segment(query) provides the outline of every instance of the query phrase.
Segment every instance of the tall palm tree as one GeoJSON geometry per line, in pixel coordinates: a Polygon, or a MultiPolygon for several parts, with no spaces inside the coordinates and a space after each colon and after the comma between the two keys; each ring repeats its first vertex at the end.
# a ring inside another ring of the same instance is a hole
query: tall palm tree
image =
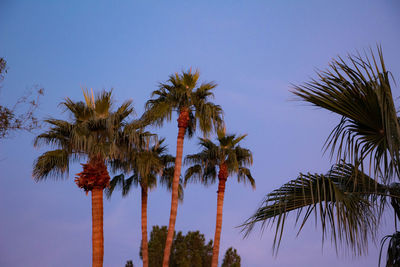
{"type": "MultiPolygon", "coordinates": [[[[142,146],[135,148],[137,149],[125,156],[123,160],[118,159],[112,162],[113,169],[116,171],[121,169],[126,173],[133,173],[129,178],[125,178],[124,174],[121,174],[113,178],[110,183],[110,187],[106,191],[106,195],[110,198],[115,189],[118,188],[122,190],[123,197],[126,197],[131,190],[133,185],[137,187],[139,185],[141,189],[141,224],[142,236],[141,253],[143,261],[143,267],[147,267],[149,263],[148,254],[147,215],[148,191],[156,187],[157,183],[157,176],[160,176],[160,182],[171,190],[175,158],[167,153],[167,146],[163,145],[164,139],[158,140],[150,147],[150,136],[148,136],[143,139],[142,146]]],[[[183,201],[183,194],[182,185],[179,188],[179,199],[183,201]]]]}
{"type": "Polygon", "coordinates": [[[178,113],[178,132],[174,176],[172,186],[171,208],[170,215],[169,224],[163,260],[163,267],[168,267],[171,248],[174,232],[177,213],[178,201],[178,188],[181,171],[182,163],[183,145],[185,134],[191,137],[195,131],[197,124],[204,135],[218,128],[223,124],[221,107],[209,101],[214,95],[212,91],[216,86],[215,82],[198,84],[199,74],[197,70],[193,73],[191,69],[187,72],[177,73],[170,75],[168,81],[159,85],[159,89],[154,91],[150,100],[146,104],[146,111],[143,116],[143,120],[148,121],[160,126],[166,121],[171,121],[173,111],[178,113]]]}
{"type": "Polygon", "coordinates": [[[331,157],[336,157],[337,164],[325,175],[301,174],[299,178],[293,180],[267,195],[260,208],[248,220],[243,226],[247,234],[252,230],[255,224],[260,222],[263,227],[270,220],[276,223],[276,228],[274,245],[279,245],[282,235],[286,216],[291,211],[298,210],[297,219],[300,218],[301,210],[306,210],[299,231],[312,213],[319,214],[324,237],[329,223],[333,242],[337,244],[343,242],[351,247],[355,253],[365,252],[368,244],[367,238],[375,236],[380,217],[388,202],[388,196],[396,215],[400,215],[397,203],[400,196],[396,183],[389,184],[399,178],[400,140],[400,127],[392,95],[389,74],[384,63],[382,49],[378,46],[378,58],[371,52],[371,56],[349,55],[347,61],[340,58],[331,63],[328,70],[317,72],[318,77],[303,85],[294,87],[293,93],[302,100],[342,116],[340,122],[332,131],[325,144],[326,149],[331,149],[331,157]],[[368,165],[375,182],[364,171],[368,165]],[[363,188],[366,183],[372,187],[363,188]]]}
{"type": "Polygon", "coordinates": [[[218,267],[218,261],[222,221],[225,186],[228,176],[236,175],[238,182],[249,182],[254,189],[255,183],[250,171],[247,167],[252,164],[252,155],[251,151],[240,146],[239,142],[244,139],[246,135],[237,136],[235,135],[227,135],[222,131],[218,131],[217,145],[208,139],[203,138],[199,138],[202,151],[196,154],[188,155],[185,159],[185,163],[193,165],[187,169],[185,176],[185,184],[189,181],[200,182],[206,185],[216,182],[218,176],[217,206],[216,227],[215,232],[212,262],[212,267],[218,267]]]}
{"type": "Polygon", "coordinates": [[[36,137],[34,145],[38,146],[44,144],[52,146],[54,150],[47,151],[35,160],[33,170],[33,176],[36,181],[40,181],[50,178],[60,178],[68,174],[70,162],[79,162],[86,159],[82,172],[78,174],[75,180],[78,187],[83,188],[86,193],[91,192],[92,198],[92,235],[93,257],[93,267],[103,267],[104,242],[103,235],[103,189],[109,186],[110,179],[106,164],[111,159],[118,157],[121,151],[128,148],[120,146],[121,142],[126,144],[127,140],[134,141],[134,134],[129,132],[129,128],[123,129],[127,124],[127,119],[134,111],[131,101],[125,101],[116,111],[112,111],[112,102],[111,92],[103,91],[95,97],[84,91],[85,102],[75,102],[68,98],[60,104],[72,115],[72,120],[68,121],[56,119],[49,119],[45,121],[50,125],[50,129],[36,137]]]}

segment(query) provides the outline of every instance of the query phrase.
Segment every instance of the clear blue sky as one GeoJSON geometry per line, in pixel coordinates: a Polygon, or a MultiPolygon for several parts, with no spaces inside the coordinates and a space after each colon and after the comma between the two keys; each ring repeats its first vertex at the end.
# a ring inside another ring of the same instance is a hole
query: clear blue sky
{"type": "MultiPolygon", "coordinates": [[[[45,89],[39,112],[40,116],[65,117],[57,105],[67,96],[75,100],[82,100],[81,86],[97,90],[113,88],[116,101],[132,98],[140,116],[146,101],[159,82],[165,81],[169,74],[192,67],[200,69],[202,80],[218,82],[215,101],[223,107],[229,132],[249,134],[244,144],[254,152],[254,164],[252,168],[257,184],[255,192],[248,186],[238,185],[235,180],[228,181],[225,200],[221,248],[221,255],[230,246],[237,247],[244,267],[281,266],[377,266],[378,248],[371,242],[369,256],[354,258],[344,252],[338,258],[328,241],[322,252],[320,227],[309,224],[297,239],[294,224],[288,223],[281,250],[276,258],[271,255],[273,231],[255,232],[245,241],[236,227],[252,214],[265,194],[302,172],[325,172],[330,166],[328,156],[322,156],[321,146],[339,117],[291,100],[290,85],[307,81],[317,68],[325,68],[332,58],[382,44],[386,65],[399,84],[400,74],[400,4],[396,1],[183,1],[38,1],[0,0],[0,57],[7,59],[9,70],[2,85],[0,100],[2,105],[12,103],[29,88],[37,84],[45,89]]],[[[31,179],[32,164],[35,158],[47,148],[33,149],[33,134],[21,133],[0,142],[0,266],[8,267],[31,266],[63,266],[86,267],[91,263],[91,215],[90,198],[77,188],[72,179],[81,167],[74,165],[67,180],[36,183],[31,179]]],[[[122,266],[130,258],[139,266],[140,224],[140,197],[138,189],[125,199],[116,196],[105,202],[104,215],[105,247],[104,267],[122,266]]],[[[200,230],[209,239],[213,238],[216,209],[216,185],[205,188],[199,185],[191,185],[186,188],[184,204],[179,207],[176,230],[200,230]]],[[[168,221],[170,195],[160,187],[149,195],[149,228],[153,225],[166,225],[168,221]]],[[[171,153],[175,153],[176,122],[156,131],[166,137],[171,153]]],[[[197,150],[196,139],[185,142],[184,154],[193,153],[197,150]]],[[[389,219],[379,236],[395,232],[389,219]]],[[[398,87],[393,87],[394,93],[398,97],[398,87]]]]}

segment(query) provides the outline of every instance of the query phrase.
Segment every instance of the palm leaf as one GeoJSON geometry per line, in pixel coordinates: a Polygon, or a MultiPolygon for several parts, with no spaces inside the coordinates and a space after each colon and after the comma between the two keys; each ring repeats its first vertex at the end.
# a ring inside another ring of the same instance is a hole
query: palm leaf
{"type": "Polygon", "coordinates": [[[386,241],[389,241],[387,252],[386,267],[392,267],[399,266],[400,264],[400,232],[396,232],[396,233],[392,235],[388,235],[382,238],[381,243],[381,247],[379,257],[379,262],[378,266],[380,266],[383,247],[385,245],[386,241]]]}
{"type": "Polygon", "coordinates": [[[69,167],[69,156],[67,151],[61,149],[46,152],[37,158],[34,163],[33,176],[36,181],[43,180],[49,177],[56,178],[63,178],[64,174],[68,173],[69,167]]]}
{"type": "Polygon", "coordinates": [[[331,233],[331,238],[337,249],[339,244],[346,244],[350,246],[354,253],[362,254],[366,252],[369,237],[375,237],[379,217],[376,211],[379,199],[385,204],[384,197],[389,196],[388,187],[378,183],[373,179],[350,164],[335,164],[327,174],[302,174],[296,179],[289,182],[268,194],[258,209],[242,226],[246,236],[251,232],[256,223],[261,223],[262,228],[269,224],[276,224],[273,248],[278,249],[281,242],[284,227],[288,214],[296,210],[296,222],[300,223],[299,232],[314,212],[315,222],[319,221],[322,227],[322,235],[323,241],[329,229],[331,233]]]}
{"type": "Polygon", "coordinates": [[[330,69],[318,72],[318,78],[299,86],[295,86],[293,93],[305,101],[322,108],[329,110],[342,116],[341,121],[332,131],[325,144],[326,149],[331,148],[331,157],[337,152],[338,159],[344,160],[349,159],[353,163],[357,162],[363,165],[364,160],[368,159],[374,169],[375,176],[382,172],[383,179],[390,180],[394,174],[399,174],[398,164],[400,157],[400,126],[398,121],[391,90],[389,74],[384,65],[382,50],[378,46],[378,62],[372,51],[370,57],[365,55],[364,59],[360,54],[354,56],[348,55],[348,63],[341,58],[335,60],[329,65],[330,69]]]}

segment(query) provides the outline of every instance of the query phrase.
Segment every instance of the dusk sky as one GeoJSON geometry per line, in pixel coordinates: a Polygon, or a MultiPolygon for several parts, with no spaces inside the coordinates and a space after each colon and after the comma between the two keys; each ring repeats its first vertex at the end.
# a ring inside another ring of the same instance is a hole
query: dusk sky
{"type": "MultiPolygon", "coordinates": [[[[258,228],[246,239],[237,227],[256,210],[264,195],[303,172],[326,172],[331,164],[328,155],[323,155],[322,146],[330,131],[341,120],[338,116],[297,101],[290,92],[292,84],[301,84],[315,77],[315,69],[325,69],[334,57],[382,46],[386,65],[397,82],[392,88],[395,97],[399,97],[400,71],[400,2],[395,0],[279,1],[124,1],[87,0],[80,1],[0,0],[0,57],[7,59],[8,69],[0,93],[0,105],[11,105],[29,89],[38,86],[45,89],[38,112],[39,117],[67,118],[58,105],[66,96],[76,101],[83,100],[82,88],[92,88],[96,91],[114,88],[113,93],[117,105],[132,98],[138,117],[143,113],[144,105],[159,82],[167,81],[169,75],[192,67],[200,70],[200,81],[213,81],[217,83],[214,102],[223,107],[228,133],[249,134],[242,144],[253,151],[254,163],[251,168],[257,188],[253,191],[249,185],[238,184],[236,179],[227,179],[220,253],[220,263],[227,248],[232,246],[238,250],[244,267],[337,266],[377,266],[380,238],[395,231],[390,213],[380,229],[376,244],[370,242],[368,256],[354,257],[344,249],[337,255],[328,238],[322,250],[320,225],[311,220],[297,238],[293,215],[287,223],[281,247],[276,257],[272,255],[274,230],[258,228]]],[[[51,179],[37,183],[32,179],[32,166],[35,159],[50,147],[33,148],[34,133],[15,133],[9,138],[0,140],[0,267],[55,266],[88,267],[91,262],[91,198],[74,184],[74,176],[81,168],[78,163],[71,168],[68,179],[55,181],[51,179]]],[[[130,258],[136,266],[141,266],[139,255],[140,239],[140,190],[135,190],[123,200],[118,193],[104,203],[105,267],[122,267],[130,258]]],[[[186,187],[184,203],[179,206],[176,231],[200,230],[208,240],[214,237],[217,184],[206,187],[199,184],[190,184],[186,187]]],[[[167,225],[170,211],[170,193],[159,187],[149,194],[148,218],[149,234],[153,225],[167,225]]],[[[170,154],[175,154],[177,124],[175,119],[154,131],[166,138],[170,154]]],[[[197,137],[185,140],[184,156],[198,151],[197,137]]]]}

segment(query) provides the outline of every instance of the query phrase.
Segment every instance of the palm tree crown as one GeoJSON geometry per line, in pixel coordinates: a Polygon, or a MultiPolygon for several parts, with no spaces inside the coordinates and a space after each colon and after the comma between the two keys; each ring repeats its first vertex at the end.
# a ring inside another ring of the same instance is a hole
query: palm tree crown
{"type": "Polygon", "coordinates": [[[47,119],[45,122],[51,126],[49,130],[42,134],[38,135],[35,139],[34,145],[38,146],[43,144],[50,145],[56,149],[44,153],[34,163],[33,177],[37,180],[45,179],[49,177],[56,178],[62,178],[64,174],[68,173],[70,161],[80,161],[85,158],[92,159],[98,158],[105,160],[116,158],[121,154],[122,149],[127,149],[119,146],[126,139],[133,140],[132,134],[123,129],[127,124],[127,119],[134,111],[131,101],[126,101],[114,112],[111,111],[112,103],[111,92],[104,91],[95,97],[90,97],[88,92],[84,93],[86,102],[74,102],[68,98],[60,104],[72,115],[72,122],[56,119],[47,119]]]}
{"type": "Polygon", "coordinates": [[[193,73],[191,69],[187,72],[182,72],[182,74],[175,73],[174,75],[170,75],[166,83],[159,83],[159,89],[154,91],[151,96],[152,98],[146,104],[146,112],[143,117],[144,120],[153,122],[157,125],[162,125],[165,120],[170,121],[172,117],[172,112],[177,111],[179,118],[178,123],[187,129],[188,136],[192,136],[198,124],[201,131],[206,134],[213,130],[218,129],[222,124],[222,110],[220,106],[208,101],[215,96],[212,91],[217,85],[213,82],[203,83],[198,86],[198,81],[200,74],[197,70],[193,73]]]}
{"type": "Polygon", "coordinates": [[[203,150],[199,153],[186,156],[185,163],[191,165],[186,171],[185,176],[185,184],[190,181],[195,182],[200,182],[205,185],[215,183],[218,176],[217,168],[220,168],[221,174],[225,177],[236,175],[238,182],[249,182],[254,189],[255,187],[255,182],[248,167],[253,162],[251,150],[243,148],[237,144],[247,136],[243,135],[236,137],[236,135],[227,135],[222,131],[218,131],[217,144],[209,139],[203,138],[199,138],[199,144],[203,150]]]}

